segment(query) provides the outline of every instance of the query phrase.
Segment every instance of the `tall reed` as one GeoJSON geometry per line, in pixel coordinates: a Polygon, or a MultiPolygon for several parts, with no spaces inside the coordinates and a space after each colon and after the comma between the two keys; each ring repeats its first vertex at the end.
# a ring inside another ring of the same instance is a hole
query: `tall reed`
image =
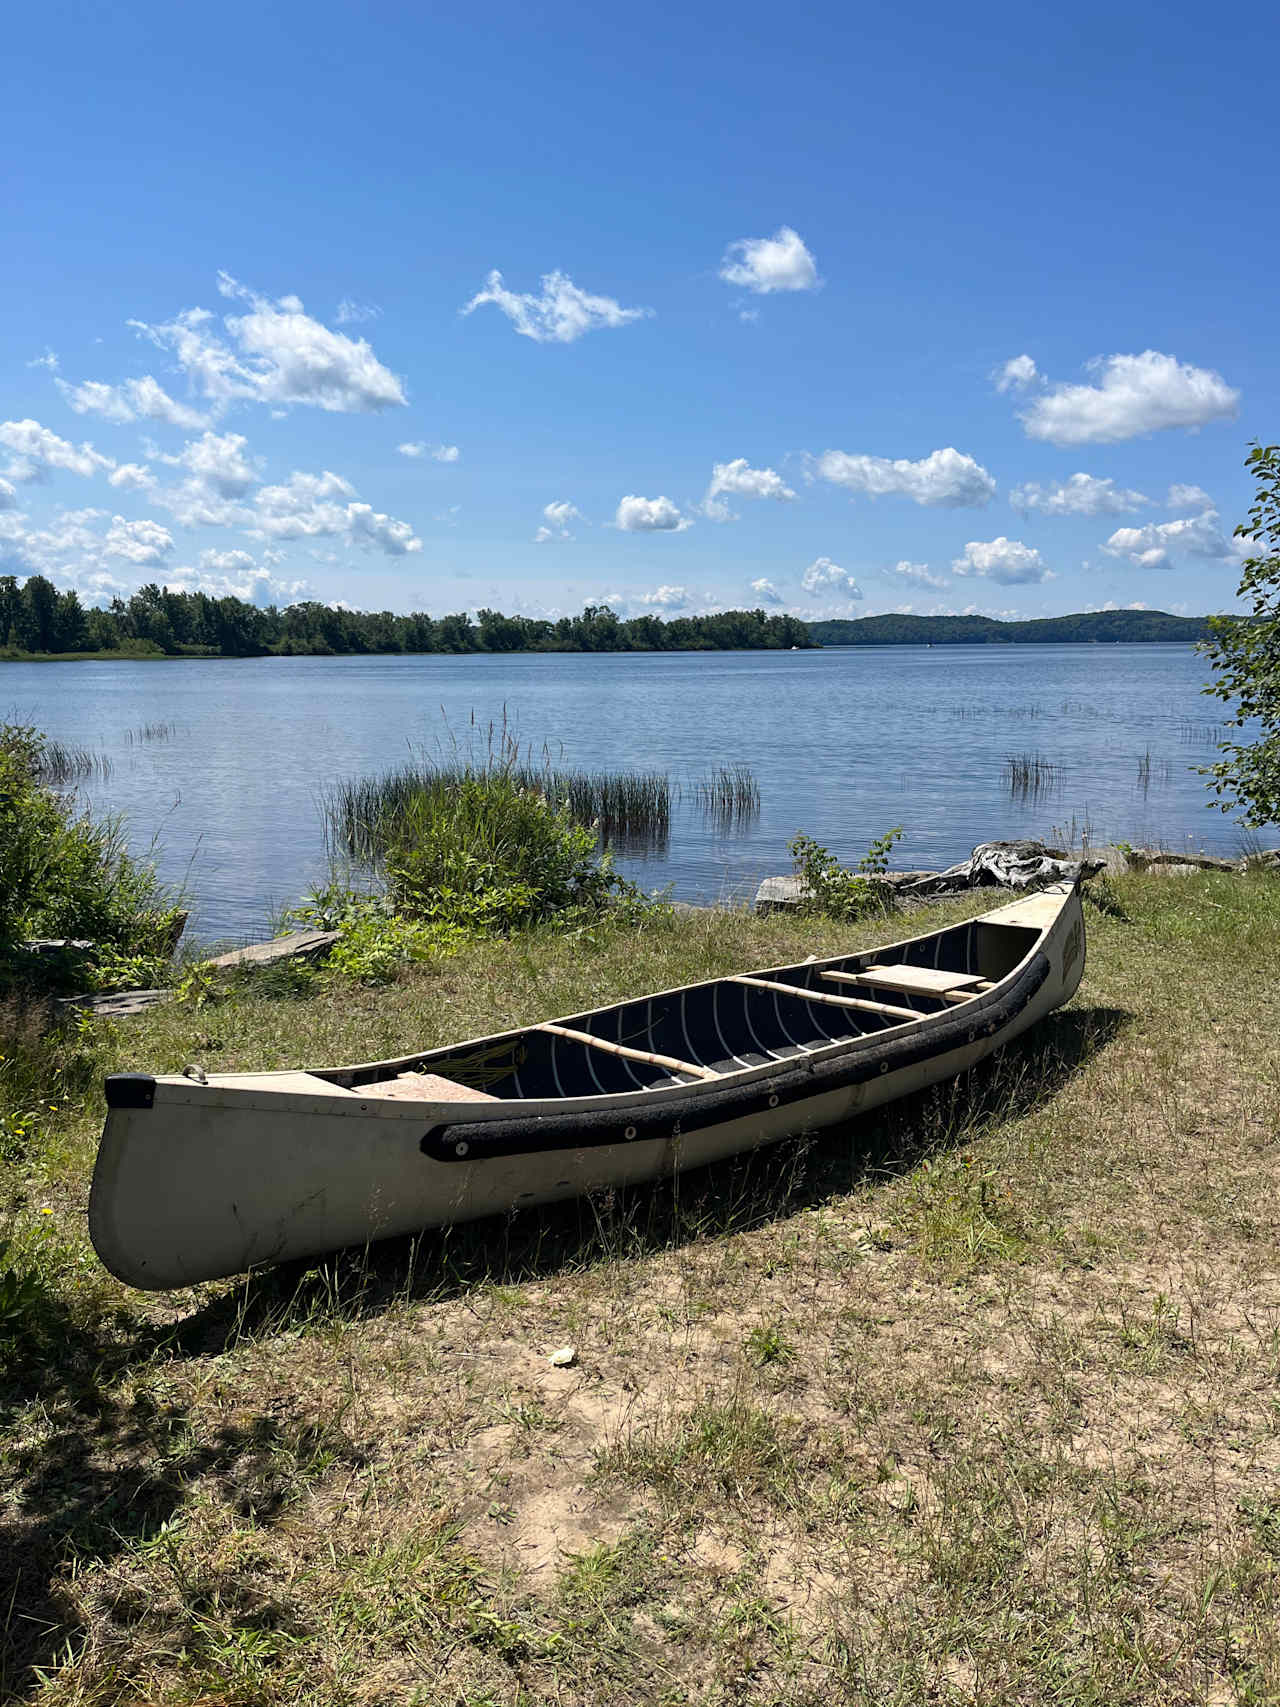
{"type": "Polygon", "coordinates": [[[665,841],[669,832],[672,801],[672,787],[665,773],[653,771],[590,771],[561,768],[524,759],[496,763],[413,761],[383,775],[340,782],[323,802],[328,852],[364,864],[377,864],[409,818],[418,812],[423,801],[442,801],[471,782],[499,776],[521,790],[539,795],[555,808],[566,808],[575,823],[595,829],[603,845],[623,846],[635,852],[665,841]]]}
{"type": "Polygon", "coordinates": [[[111,774],[111,762],[106,755],[86,748],[46,739],[42,743],[34,765],[34,774],[40,782],[54,786],[62,786],[92,777],[106,780],[111,774]]]}
{"type": "Polygon", "coordinates": [[[1055,792],[1061,777],[1061,766],[1037,752],[1006,757],[1003,774],[1006,786],[1014,800],[1021,804],[1038,802],[1055,792]]]}

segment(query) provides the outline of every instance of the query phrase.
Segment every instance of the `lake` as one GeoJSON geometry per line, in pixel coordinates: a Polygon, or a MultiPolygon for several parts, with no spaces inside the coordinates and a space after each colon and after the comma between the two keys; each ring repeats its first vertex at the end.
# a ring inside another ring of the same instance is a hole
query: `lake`
{"type": "Polygon", "coordinates": [[[6,719],[35,723],[52,737],[102,753],[110,771],[79,790],[91,806],[125,813],[135,850],[154,848],[162,875],[185,886],[193,905],[192,932],[209,941],[267,935],[273,914],[327,874],[320,799],[336,779],[375,774],[423,750],[434,754],[475,739],[505,716],[525,743],[572,767],[665,769],[685,787],[665,847],[619,859],[620,870],[690,902],[749,897],[762,877],[790,869],[786,843],[802,829],[851,862],[892,825],[905,826],[892,863],[900,867],[943,867],[965,857],[978,841],[1088,826],[1091,841],[1123,840],[1238,854],[1241,832],[1216,809],[1194,767],[1211,762],[1225,707],[1201,693],[1208,667],[1189,646],[1152,644],[822,649],[813,652],[304,658],[0,666],[0,706],[6,719]],[[712,766],[741,762],[752,768],[762,796],[759,817],[731,832],[703,815],[691,787],[712,766]],[[1011,788],[1009,760],[1042,759],[1038,789],[1011,788]]]}

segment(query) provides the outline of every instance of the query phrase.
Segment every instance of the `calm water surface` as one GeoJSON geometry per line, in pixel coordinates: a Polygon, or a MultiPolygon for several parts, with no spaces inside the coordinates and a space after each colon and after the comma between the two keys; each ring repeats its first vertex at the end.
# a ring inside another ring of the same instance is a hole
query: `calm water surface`
{"type": "Polygon", "coordinates": [[[749,895],[761,877],[789,869],[786,842],[802,828],[851,861],[891,825],[905,826],[894,864],[940,868],[965,856],[976,842],[1089,822],[1092,841],[1123,839],[1238,853],[1240,832],[1215,810],[1194,767],[1211,761],[1223,706],[1201,694],[1207,667],[1189,646],[1081,646],[832,649],[815,652],[267,659],[0,666],[0,713],[106,755],[111,774],[81,789],[90,804],[126,813],[135,849],[155,845],[162,874],[185,885],[195,907],[191,929],[208,940],[264,935],[274,909],[294,901],[327,872],[320,799],[334,780],[376,773],[423,749],[433,752],[505,713],[524,741],[570,766],[663,768],[687,784],[718,763],[745,762],[758,780],[763,804],[755,822],[731,834],[707,822],[689,797],[674,813],[668,847],[618,864],[647,887],[671,886],[676,897],[696,901],[749,895]],[[1004,774],[1009,757],[1039,754],[1056,768],[1050,788],[1034,800],[1015,797],[1004,774]],[[169,739],[139,740],[146,724],[174,725],[169,739]]]}

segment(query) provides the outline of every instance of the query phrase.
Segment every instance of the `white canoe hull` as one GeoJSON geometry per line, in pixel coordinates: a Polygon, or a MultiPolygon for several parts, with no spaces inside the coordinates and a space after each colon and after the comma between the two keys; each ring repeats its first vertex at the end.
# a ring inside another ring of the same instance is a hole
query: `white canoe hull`
{"type": "MultiPolygon", "coordinates": [[[[1084,969],[1083,926],[1078,892],[1067,884],[983,916],[985,921],[1020,927],[1035,944],[1004,977],[963,1005],[779,1061],[760,1062],[706,1083],[574,1098],[467,1101],[395,1101],[301,1073],[117,1079],[100,1148],[90,1200],[90,1236],[106,1267],[131,1285],[151,1289],[173,1288],[410,1232],[669,1175],[805,1131],[819,1131],[963,1072],[1070,998],[1084,969]]],[[[397,1062],[349,1071],[354,1078],[404,1066],[397,1062]]],[[[812,963],[819,976],[851,958],[812,963]]]]}

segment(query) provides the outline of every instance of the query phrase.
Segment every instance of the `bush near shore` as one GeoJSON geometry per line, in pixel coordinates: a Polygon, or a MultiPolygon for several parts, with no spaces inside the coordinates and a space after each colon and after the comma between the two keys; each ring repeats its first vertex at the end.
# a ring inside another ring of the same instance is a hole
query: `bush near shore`
{"type": "Polygon", "coordinates": [[[59,792],[51,780],[76,774],[76,752],[51,747],[37,730],[22,725],[0,724],[0,998],[7,991],[57,988],[69,979],[80,988],[141,987],[153,982],[170,957],[182,917],[176,898],[159,882],[150,863],[129,855],[122,822],[116,818],[95,819],[75,809],[73,796],[59,792]],[[20,946],[29,939],[79,940],[92,944],[87,953],[37,960],[20,946]]]}
{"type": "MultiPolygon", "coordinates": [[[[130,1021],[15,1038],[12,1012],[0,1054],[24,1053],[24,1078],[0,1068],[5,1140],[0,1288],[0,1570],[6,1583],[0,1689],[6,1698],[85,1707],[130,1700],[275,1704],[817,1703],[1266,1703],[1280,1696],[1280,1324],[1275,1255],[1280,1209],[1280,884],[1273,876],[1118,877],[1088,916],[1088,967],[1076,999],[978,1073],[849,1128],[671,1182],[168,1296],[130,1294],[104,1274],[85,1241],[85,1201],[107,1070],[272,1068],[386,1056],[732,970],[869,945],[891,933],[884,920],[602,914],[571,935],[536,926],[403,971],[388,987],[244,979],[213,1004],[171,1003],[130,1021]],[[547,1354],[569,1343],[577,1362],[555,1369],[547,1354]]],[[[990,904],[978,895],[911,918],[921,931],[990,904]]]]}

